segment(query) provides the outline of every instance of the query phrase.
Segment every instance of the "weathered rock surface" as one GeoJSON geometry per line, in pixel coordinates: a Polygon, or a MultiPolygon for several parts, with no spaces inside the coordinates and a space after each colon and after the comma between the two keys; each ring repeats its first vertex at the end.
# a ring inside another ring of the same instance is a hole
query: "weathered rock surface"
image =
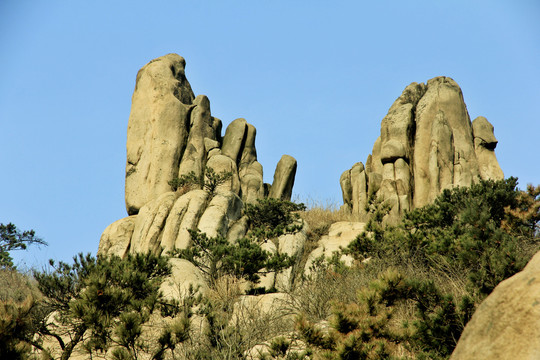
{"type": "MultiPolygon", "coordinates": [[[[332,224],[330,227],[327,235],[323,235],[318,242],[318,246],[309,254],[304,269],[304,273],[308,275],[311,273],[311,269],[316,259],[322,256],[328,258],[332,256],[334,252],[338,251],[342,248],[346,248],[354,239],[364,231],[365,223],[361,222],[354,222],[342,221],[332,224]]],[[[350,255],[342,255],[340,259],[342,261],[348,266],[352,265],[353,259],[350,255]]]]}
{"type": "Polygon", "coordinates": [[[496,179],[505,177],[497,161],[494,150],[498,142],[496,138],[495,138],[493,125],[491,125],[485,117],[478,117],[472,122],[475,152],[479,163],[480,176],[484,179],[496,179]]]}
{"type": "Polygon", "coordinates": [[[241,296],[238,302],[234,304],[233,314],[231,319],[231,323],[236,323],[244,321],[255,316],[262,317],[266,314],[271,314],[276,317],[281,315],[290,314],[290,309],[288,309],[287,304],[290,303],[290,295],[283,293],[272,293],[257,296],[251,295],[247,295],[241,296]]]}
{"type": "Polygon", "coordinates": [[[279,237],[277,241],[278,243],[278,252],[281,254],[285,254],[296,259],[296,263],[291,267],[283,270],[276,274],[275,288],[279,291],[283,291],[286,292],[292,289],[295,279],[294,277],[297,272],[300,260],[304,251],[305,244],[308,238],[307,233],[309,229],[306,223],[302,227],[298,232],[290,234],[286,234],[279,237]]]}
{"type": "Polygon", "coordinates": [[[504,177],[495,157],[494,150],[497,142],[493,133],[493,127],[484,117],[479,117],[471,124],[461,90],[455,81],[447,77],[436,77],[423,84],[413,83],[406,87],[401,96],[393,103],[381,124],[381,135],[375,142],[372,153],[367,159],[366,164],[358,163],[342,174],[340,180],[343,196],[344,206],[354,213],[366,217],[365,206],[370,193],[374,193],[391,205],[390,219],[396,219],[406,211],[423,206],[433,201],[444,189],[459,186],[469,186],[481,179],[500,179],[504,177]]]}
{"type": "Polygon", "coordinates": [[[177,199],[170,212],[165,223],[162,233],[161,245],[164,251],[170,251],[175,248],[180,249],[187,249],[191,244],[191,236],[188,230],[195,229],[205,209],[208,198],[208,193],[203,190],[193,190],[181,196],[177,199]]]}
{"type": "Polygon", "coordinates": [[[200,294],[204,294],[208,291],[208,286],[201,271],[193,264],[187,260],[174,258],[169,260],[169,264],[171,265],[171,273],[160,286],[160,290],[166,299],[174,300],[183,298],[189,295],[190,290],[200,294]]]}
{"type": "Polygon", "coordinates": [[[288,155],[283,155],[276,167],[274,175],[274,179],[271,188],[269,196],[273,198],[287,199],[291,199],[293,185],[296,172],[297,164],[296,160],[292,157],[288,155]]]}
{"type": "Polygon", "coordinates": [[[168,182],[178,175],[181,155],[186,146],[188,137],[190,116],[194,95],[184,73],[185,60],[177,54],[169,54],[149,62],[139,71],[132,100],[131,114],[129,118],[127,136],[127,154],[125,194],[127,211],[129,215],[137,214],[140,208],[163,193],[171,190],[168,182]]]}
{"type": "Polygon", "coordinates": [[[186,175],[192,172],[198,177],[203,176],[206,163],[207,153],[206,146],[209,140],[215,140],[218,136],[217,132],[221,130],[221,121],[212,117],[210,113],[210,103],[208,97],[199,94],[193,102],[194,107],[191,112],[190,121],[189,134],[186,146],[181,158],[180,166],[178,172],[178,176],[186,175]]]}
{"type": "Polygon", "coordinates": [[[131,241],[130,252],[145,252],[150,251],[155,254],[160,254],[161,237],[162,231],[165,226],[168,215],[176,199],[176,193],[172,192],[167,192],[143,206],[136,218],[135,225],[131,241]]]}
{"type": "Polygon", "coordinates": [[[105,254],[118,256],[122,258],[128,253],[131,239],[135,225],[136,215],[134,216],[130,216],[116,221],[108,226],[104,231],[101,237],[98,250],[98,255],[105,255],[105,254]]]}
{"type": "MultiPolygon", "coordinates": [[[[276,276],[276,272],[268,272],[260,276],[259,284],[258,282],[257,287],[262,287],[268,290],[275,288],[276,276]]],[[[277,246],[270,240],[265,240],[261,245],[261,249],[270,253],[271,254],[277,254],[278,250],[277,246]]]]}
{"type": "Polygon", "coordinates": [[[241,199],[235,194],[231,192],[226,193],[221,193],[214,196],[199,221],[198,227],[201,232],[205,233],[210,237],[222,236],[225,237],[231,224],[240,218],[243,207],[241,199]]]}
{"type": "Polygon", "coordinates": [[[452,360],[469,359],[538,359],[540,352],[540,253],[537,253],[521,272],[500,283],[488,297],[482,302],[465,328],[451,357],[452,360]]]}

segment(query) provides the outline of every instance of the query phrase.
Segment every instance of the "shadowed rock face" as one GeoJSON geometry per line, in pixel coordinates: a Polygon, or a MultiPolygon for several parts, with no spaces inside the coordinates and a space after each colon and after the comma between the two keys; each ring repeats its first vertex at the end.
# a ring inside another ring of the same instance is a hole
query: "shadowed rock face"
{"type": "Polygon", "coordinates": [[[480,360],[497,359],[539,359],[540,349],[540,253],[537,253],[521,272],[501,282],[493,291],[480,305],[465,328],[450,359],[455,360],[476,359],[480,360]]]}
{"type": "Polygon", "coordinates": [[[243,205],[268,196],[290,200],[296,169],[296,160],[285,154],[276,169],[273,185],[263,183],[263,166],[258,162],[255,145],[256,129],[244,119],[236,119],[227,128],[223,137],[221,121],[211,115],[210,100],[204,95],[195,96],[185,75],[185,59],[176,54],[169,54],[151,61],[138,72],[128,125],[125,194],[126,207],[129,217],[116,221],[105,230],[100,241],[99,254],[115,254],[123,257],[129,252],[161,251],[189,247],[191,240],[188,230],[198,229],[212,236],[220,235],[228,237],[232,241],[245,234],[247,227],[246,219],[242,215],[243,205]],[[205,176],[205,168],[211,168],[218,174],[222,172],[232,172],[232,177],[218,187],[212,197],[204,190],[195,188],[172,191],[169,181],[192,172],[197,176],[205,176]]]}
{"type": "Polygon", "coordinates": [[[343,196],[344,206],[354,213],[366,216],[365,207],[369,194],[374,193],[392,206],[390,218],[395,219],[406,211],[423,206],[433,201],[444,189],[456,186],[469,186],[480,179],[503,179],[504,175],[498,164],[494,151],[497,142],[493,132],[493,127],[484,117],[479,117],[471,124],[461,90],[455,81],[447,77],[436,77],[423,84],[413,83],[406,87],[402,94],[393,104],[381,124],[381,134],[373,146],[372,154],[368,156],[366,164],[358,163],[342,174],[340,180],[343,196]]]}

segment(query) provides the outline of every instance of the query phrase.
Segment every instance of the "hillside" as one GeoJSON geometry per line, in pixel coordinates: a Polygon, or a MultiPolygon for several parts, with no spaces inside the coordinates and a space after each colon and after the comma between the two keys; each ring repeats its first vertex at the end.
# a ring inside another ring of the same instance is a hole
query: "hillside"
{"type": "Polygon", "coordinates": [[[522,288],[535,282],[536,260],[519,274],[538,248],[540,212],[540,187],[520,191],[514,178],[505,179],[494,152],[497,144],[493,127],[484,116],[471,121],[458,83],[446,76],[407,86],[381,121],[381,132],[365,162],[357,162],[339,178],[344,201],[340,209],[309,208],[290,202],[297,168],[296,159],[284,154],[276,167],[272,184],[263,183],[263,166],[257,161],[256,128],[241,117],[231,122],[223,134],[221,120],[212,115],[208,97],[194,94],[185,73],[186,61],[179,55],[169,54],[151,61],[138,72],[127,129],[125,199],[127,216],[109,225],[101,236],[97,257],[80,255],[74,264],[57,263],[51,273],[33,272],[38,285],[29,284],[28,296],[3,296],[0,317],[5,324],[0,355],[24,358],[38,354],[63,359],[325,359],[448,358],[457,345],[453,358],[504,357],[517,351],[525,357],[536,352],[537,336],[523,337],[509,330],[495,336],[483,324],[490,321],[496,329],[504,328],[508,320],[534,330],[534,320],[524,320],[534,308],[534,292],[522,288]],[[495,316],[493,308],[516,301],[506,310],[514,315],[495,316]],[[4,331],[22,320],[26,327],[4,331]],[[463,345],[457,342],[464,331],[463,345]]]}

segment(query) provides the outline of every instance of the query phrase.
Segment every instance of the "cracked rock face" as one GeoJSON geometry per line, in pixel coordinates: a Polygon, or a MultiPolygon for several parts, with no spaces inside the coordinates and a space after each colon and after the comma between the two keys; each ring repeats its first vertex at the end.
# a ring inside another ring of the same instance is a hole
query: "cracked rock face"
{"type": "Polygon", "coordinates": [[[372,154],[368,156],[366,163],[358,163],[341,175],[340,182],[343,196],[344,206],[354,213],[367,217],[365,208],[369,195],[373,193],[391,205],[390,219],[396,219],[406,211],[423,206],[433,201],[444,189],[459,186],[469,186],[481,179],[503,179],[504,175],[497,161],[494,151],[497,141],[494,136],[493,127],[483,116],[471,123],[461,90],[455,81],[447,77],[436,77],[423,84],[413,83],[406,87],[401,96],[393,103],[381,124],[381,134],[373,146],[372,154]]]}
{"type": "Polygon", "coordinates": [[[101,237],[98,255],[115,254],[123,257],[129,252],[151,252],[158,253],[176,248],[184,249],[192,245],[188,230],[198,229],[210,236],[223,235],[231,242],[246,234],[248,223],[242,215],[244,203],[251,203],[268,196],[290,200],[296,169],[296,160],[285,154],[277,166],[272,185],[263,183],[263,167],[257,160],[257,152],[255,147],[256,129],[244,119],[237,119],[231,122],[222,137],[222,122],[211,115],[210,100],[204,95],[195,96],[185,75],[186,60],[177,54],[169,54],[148,62],[138,73],[128,125],[125,193],[126,209],[129,216],[108,226],[101,237]],[[198,185],[173,191],[168,182],[193,172],[198,177],[204,177],[207,168],[211,168],[216,173],[229,172],[233,175],[217,187],[213,195],[198,185]]]}

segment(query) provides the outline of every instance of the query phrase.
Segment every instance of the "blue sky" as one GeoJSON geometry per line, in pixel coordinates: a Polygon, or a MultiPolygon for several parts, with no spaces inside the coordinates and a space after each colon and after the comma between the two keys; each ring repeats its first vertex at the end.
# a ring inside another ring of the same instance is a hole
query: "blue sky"
{"type": "Polygon", "coordinates": [[[518,176],[521,185],[540,182],[540,21],[540,1],[506,1],[308,1],[45,1],[1,0],[0,11],[0,223],[12,222],[22,229],[34,229],[50,246],[14,254],[20,266],[43,266],[49,258],[68,260],[78,252],[96,252],[101,233],[108,224],[127,215],[124,206],[124,179],[126,128],[137,71],[152,59],[173,51],[187,58],[186,74],[195,93],[209,96],[213,115],[221,119],[225,126],[237,117],[244,117],[258,129],[256,148],[265,172],[265,182],[271,182],[274,168],[282,154],[290,154],[299,161],[294,194],[299,199],[341,204],[339,175],[358,161],[365,161],[380,130],[380,122],[393,102],[410,82],[422,82],[439,75],[451,76],[461,86],[471,119],[483,115],[494,125],[499,144],[495,152],[506,176],[518,176]]]}

